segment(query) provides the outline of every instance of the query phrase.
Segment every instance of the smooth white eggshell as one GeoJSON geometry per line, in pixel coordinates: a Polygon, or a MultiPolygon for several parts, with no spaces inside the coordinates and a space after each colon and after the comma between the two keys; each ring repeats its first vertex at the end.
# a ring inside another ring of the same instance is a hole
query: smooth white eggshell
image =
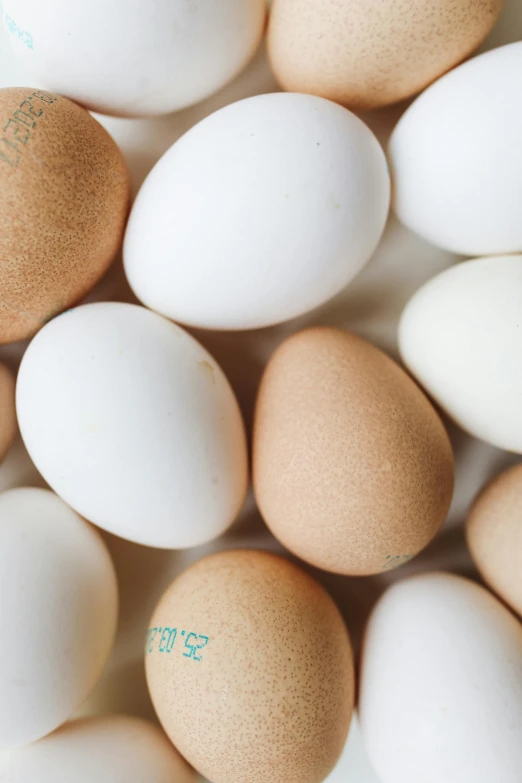
{"type": "Polygon", "coordinates": [[[427,573],[407,579],[391,587],[379,601],[370,618],[363,649],[360,695],[360,715],[363,740],[381,783],[520,783],[522,766],[520,731],[522,724],[522,626],[508,610],[481,586],[464,578],[440,573],[427,573]]]}
{"type": "Polygon", "coordinates": [[[420,96],[401,118],[390,140],[389,155],[394,183],[394,208],[401,221],[409,228],[431,242],[453,252],[465,255],[494,255],[522,251],[522,143],[522,102],[520,98],[520,75],[522,71],[522,41],[493,50],[466,62],[437,81],[420,96]]]}
{"type": "Polygon", "coordinates": [[[140,301],[174,320],[200,327],[220,329],[249,329],[275,324],[311,310],[339,292],[371,257],[384,228],[389,206],[389,180],[384,153],[371,131],[352,113],[335,103],[310,95],[280,93],[255,96],[224,107],[192,128],[165,153],[144,182],[131,213],[124,244],[124,259],[127,278],[140,301]]]}
{"type": "Polygon", "coordinates": [[[49,89],[101,113],[134,116],[165,114],[198,102],[221,88],[243,68],[253,55],[262,37],[266,10],[264,0],[215,0],[197,3],[177,0],[91,0],[87,3],[61,0],[4,0],[4,21],[12,47],[26,69],[49,89]]]}
{"type": "Polygon", "coordinates": [[[522,255],[478,259],[463,262],[447,269],[421,287],[408,303],[401,317],[399,329],[399,343],[402,359],[410,371],[437,403],[456,423],[473,436],[506,450],[522,454],[522,255]]]}
{"type": "Polygon", "coordinates": [[[36,740],[53,731],[70,717],[82,703],[100,675],[111,650],[116,628],[118,600],[116,578],[112,561],[98,532],[48,489],[21,488],[3,492],[0,498],[0,750],[36,740]]]}
{"type": "Polygon", "coordinates": [[[10,783],[97,783],[197,783],[196,773],[191,770],[157,726],[138,718],[120,715],[105,715],[70,722],[44,740],[8,752],[0,760],[0,780],[10,783]]]}
{"type": "Polygon", "coordinates": [[[232,523],[244,500],[247,482],[247,458],[244,428],[237,401],[225,376],[211,355],[184,330],[162,317],[139,306],[120,303],[94,303],[74,309],[46,324],[32,341],[23,358],[17,382],[17,410],[22,437],[33,461],[50,486],[86,519],[115,534],[141,544],[165,548],[183,548],[197,545],[217,537],[232,523]]]}

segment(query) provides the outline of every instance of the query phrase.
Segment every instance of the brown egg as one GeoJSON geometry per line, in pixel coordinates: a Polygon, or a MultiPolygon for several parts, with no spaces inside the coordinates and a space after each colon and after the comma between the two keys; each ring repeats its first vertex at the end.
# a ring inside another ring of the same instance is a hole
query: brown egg
{"type": "Polygon", "coordinates": [[[353,709],[354,677],[351,646],[344,622],[334,602],[321,585],[289,561],[269,553],[243,550],[217,553],[192,565],[170,586],[154,612],[146,645],[146,670],[150,694],[162,725],[175,746],[198,771],[215,783],[320,783],[334,766],[344,746],[353,709]]]}
{"type": "Polygon", "coordinates": [[[255,414],[253,453],[253,477],[258,506],[271,531],[290,551],[319,568],[347,575],[367,575],[391,569],[409,560],[428,544],[444,522],[452,496],[454,473],[452,450],[445,429],[429,401],[405,372],[381,351],[353,334],[330,328],[313,328],[298,333],[283,342],[270,360],[261,383],[255,414]]]}
{"type": "Polygon", "coordinates": [[[315,94],[356,109],[371,109],[394,103],[414,95],[465,58],[483,41],[497,20],[504,0],[381,0],[274,0],[268,34],[268,48],[273,71],[280,84],[287,90],[315,94]]]}
{"type": "Polygon", "coordinates": [[[522,463],[501,474],[486,486],[473,505],[468,518],[466,532],[469,549],[476,565],[487,584],[507,603],[522,616],[522,463]]]}
{"type": "Polygon", "coordinates": [[[124,160],[115,142],[100,124],[84,109],[64,98],[39,90],[21,87],[0,89],[0,303],[0,342],[5,343],[31,336],[48,320],[86,295],[104,273],[120,249],[130,196],[130,181],[124,160]]]}
{"type": "Polygon", "coordinates": [[[6,366],[0,363],[0,461],[4,458],[15,437],[17,426],[16,422],[15,401],[15,380],[11,373],[6,366]]]}

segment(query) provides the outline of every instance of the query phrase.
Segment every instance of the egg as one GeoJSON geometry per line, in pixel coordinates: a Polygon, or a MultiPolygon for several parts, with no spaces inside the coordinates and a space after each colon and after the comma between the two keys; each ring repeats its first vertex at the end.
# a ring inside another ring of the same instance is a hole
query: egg
{"type": "Polygon", "coordinates": [[[255,415],[253,450],[253,479],[258,506],[271,531],[293,554],[324,570],[349,575],[367,575],[389,570],[407,562],[430,542],[445,520],[453,492],[454,470],[451,446],[442,423],[425,396],[400,367],[377,348],[353,334],[326,327],[315,327],[296,333],[281,344],[269,362],[260,386],[255,415]]]}
{"type": "Polygon", "coordinates": [[[67,0],[48,0],[43,4],[38,0],[4,0],[4,21],[12,47],[20,62],[46,86],[98,112],[127,116],[139,116],[165,114],[198,102],[217,91],[240,72],[256,51],[263,33],[265,17],[265,0],[216,0],[212,2],[195,3],[184,0],[156,0],[152,2],[117,0],[92,0],[87,4],[72,4],[67,0]]]}
{"type": "Polygon", "coordinates": [[[520,362],[522,347],[522,255],[479,259],[463,262],[444,271],[429,281],[415,293],[402,313],[399,328],[399,344],[403,360],[411,372],[445,412],[461,427],[473,436],[505,450],[522,453],[522,368],[520,362]]]}
{"type": "Polygon", "coordinates": [[[441,0],[434,11],[431,0],[341,0],[325,3],[320,0],[274,0],[271,13],[268,40],[270,58],[275,75],[285,89],[315,94],[358,109],[372,109],[403,100],[423,90],[428,84],[469,55],[486,37],[497,20],[504,0],[441,0]]]}
{"type": "Polygon", "coordinates": [[[347,109],[313,96],[280,93],[255,96],[227,106],[197,124],[168,150],[147,177],[133,206],[124,242],[124,265],[131,288],[145,305],[177,321],[202,328],[231,330],[257,328],[281,322],[313,309],[341,290],[369,260],[383,231],[389,207],[389,180],[384,153],[371,131],[347,109]]]}
{"type": "Polygon", "coordinates": [[[89,521],[119,536],[146,545],[169,549],[195,546],[217,537],[234,521],[245,497],[248,471],[245,433],[240,410],[230,385],[213,357],[185,331],[162,317],[136,305],[106,302],[86,305],[74,309],[47,324],[32,341],[23,358],[17,382],[17,413],[23,440],[38,470],[57,494],[89,521]]]}
{"type": "Polygon", "coordinates": [[[348,733],[354,698],[354,670],[349,636],[337,607],[321,585],[287,560],[266,552],[238,550],[214,554],[192,565],[173,582],[162,597],[152,617],[146,643],[146,671],[149,690],[158,716],[171,741],[195,768],[214,783],[265,783],[270,780],[288,783],[321,783],[333,768],[342,751],[348,733]]]}
{"type": "Polygon", "coordinates": [[[63,97],[30,88],[0,88],[0,241],[0,343],[7,343],[31,336],[48,320],[86,295],[108,268],[121,245],[130,196],[130,181],[124,160],[116,144],[102,126],[83,109],[63,97]]]}
{"type": "Polygon", "coordinates": [[[10,783],[89,783],[167,783],[197,783],[196,775],[171,745],[157,726],[139,718],[121,715],[102,715],[70,722],[43,740],[23,747],[11,750],[0,758],[0,780],[10,783]]]}
{"type": "Polygon", "coordinates": [[[522,747],[520,743],[520,727],[522,723],[522,627],[510,612],[482,587],[464,578],[442,573],[424,573],[398,583],[389,589],[377,604],[369,621],[363,649],[359,708],[363,740],[381,783],[492,783],[519,783],[522,766],[522,747]]]}
{"type": "Polygon", "coordinates": [[[471,508],[467,522],[466,532],[468,545],[474,561],[482,576],[491,588],[496,593],[519,614],[522,615],[522,559],[521,555],[522,549],[522,464],[518,464],[498,476],[484,488],[471,508]]]}
{"type": "Polygon", "coordinates": [[[400,220],[410,229],[432,243],[452,252],[470,256],[488,256],[522,251],[522,193],[520,186],[522,175],[522,151],[520,145],[522,130],[522,103],[515,98],[520,91],[519,74],[522,68],[522,41],[490,51],[467,62],[443,77],[423,93],[404,114],[392,134],[389,149],[389,157],[394,183],[394,209],[400,220]]]}
{"type": "Polygon", "coordinates": [[[0,461],[4,458],[15,437],[17,426],[16,422],[15,401],[15,382],[11,373],[5,365],[0,362],[0,461]]]}
{"type": "Polygon", "coordinates": [[[115,571],[108,552],[98,533],[52,492],[35,488],[19,488],[0,493],[0,624],[3,640],[0,648],[0,750],[32,742],[55,730],[75,712],[98,680],[112,648],[116,627],[118,598],[115,571]]]}

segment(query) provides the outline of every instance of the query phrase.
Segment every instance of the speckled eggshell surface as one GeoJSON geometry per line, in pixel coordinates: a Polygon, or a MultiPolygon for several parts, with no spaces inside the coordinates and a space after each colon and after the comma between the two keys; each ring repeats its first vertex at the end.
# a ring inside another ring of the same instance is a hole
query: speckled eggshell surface
{"type": "Polygon", "coordinates": [[[17,426],[16,421],[15,398],[15,380],[8,368],[3,364],[0,363],[0,461],[5,456],[15,436],[17,426]]]}
{"type": "Polygon", "coordinates": [[[0,760],[0,780],[4,783],[99,783],[197,783],[197,777],[157,726],[139,718],[121,715],[102,715],[70,722],[51,735],[36,743],[9,751],[0,760]]]}
{"type": "Polygon", "coordinates": [[[146,669],[149,688],[157,714],[170,739],[192,765],[214,783],[265,783],[272,780],[288,783],[321,783],[334,766],[342,751],[350,723],[354,694],[354,678],[351,646],[344,622],[332,599],[317,582],[285,559],[265,552],[241,550],[215,554],[196,563],[175,580],[159,602],[152,619],[146,646],[146,669]]]}
{"type": "Polygon", "coordinates": [[[371,109],[400,101],[413,95],[468,56],[487,36],[497,19],[504,0],[417,0],[273,0],[268,37],[269,54],[275,75],[285,89],[316,94],[356,109],[371,109]]]}
{"type": "Polygon", "coordinates": [[[454,476],[452,451],[446,431],[427,398],[399,366],[377,348],[353,334],[321,326],[300,332],[283,342],[269,362],[262,381],[256,407],[253,454],[254,487],[259,508],[271,531],[290,551],[317,567],[342,574],[361,575],[376,573],[401,565],[424,548],[438,531],[446,517],[452,495],[454,476]]]}
{"type": "Polygon", "coordinates": [[[476,500],[469,514],[466,530],[468,545],[476,565],[484,579],[493,590],[520,615],[522,615],[522,464],[518,464],[498,476],[488,484],[476,500]]]}
{"type": "Polygon", "coordinates": [[[120,247],[130,198],[130,182],[125,162],[116,144],[103,127],[86,111],[65,98],[31,88],[18,87],[0,89],[0,268],[0,344],[31,336],[48,320],[86,295],[107,269],[120,247]]]}

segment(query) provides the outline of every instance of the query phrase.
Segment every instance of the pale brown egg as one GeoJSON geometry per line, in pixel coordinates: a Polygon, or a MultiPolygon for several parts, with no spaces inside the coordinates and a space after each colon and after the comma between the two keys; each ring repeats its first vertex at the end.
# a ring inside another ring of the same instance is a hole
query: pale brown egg
{"type": "Polygon", "coordinates": [[[522,464],[518,464],[498,476],[484,488],[471,508],[466,527],[466,534],[469,548],[474,561],[483,578],[490,587],[495,592],[520,615],[522,615],[522,464]]]}
{"type": "Polygon", "coordinates": [[[160,721],[175,746],[196,769],[214,783],[320,783],[327,776],[342,752],[351,719],[354,695],[354,676],[351,646],[345,624],[333,600],[319,583],[287,560],[266,552],[239,550],[215,554],[197,562],[176,579],[163,596],[154,612],[146,644],[146,671],[150,693],[160,721]]]}
{"type": "Polygon", "coordinates": [[[274,0],[268,32],[268,49],[273,71],[283,88],[290,91],[310,93],[330,99],[354,109],[371,109],[394,103],[414,95],[465,58],[484,40],[497,20],[504,0],[370,0],[274,0]]]}
{"type": "Polygon", "coordinates": [[[453,455],[447,433],[431,404],[411,378],[393,361],[373,345],[352,334],[327,327],[304,330],[284,341],[270,360],[263,377],[256,406],[253,447],[253,469],[254,487],[259,509],[272,532],[293,554],[322,569],[348,575],[368,575],[397,567],[411,558],[427,545],[443,524],[451,501],[454,479],[453,455]]]}
{"type": "Polygon", "coordinates": [[[15,381],[13,376],[6,366],[0,363],[0,461],[4,458],[15,437],[17,426],[16,422],[15,401],[15,381]]]}
{"type": "Polygon", "coordinates": [[[86,295],[107,269],[120,248],[130,200],[130,181],[125,162],[116,144],[103,127],[84,109],[64,98],[33,88],[18,87],[0,89],[0,343],[6,343],[31,336],[48,320],[86,295]]]}

